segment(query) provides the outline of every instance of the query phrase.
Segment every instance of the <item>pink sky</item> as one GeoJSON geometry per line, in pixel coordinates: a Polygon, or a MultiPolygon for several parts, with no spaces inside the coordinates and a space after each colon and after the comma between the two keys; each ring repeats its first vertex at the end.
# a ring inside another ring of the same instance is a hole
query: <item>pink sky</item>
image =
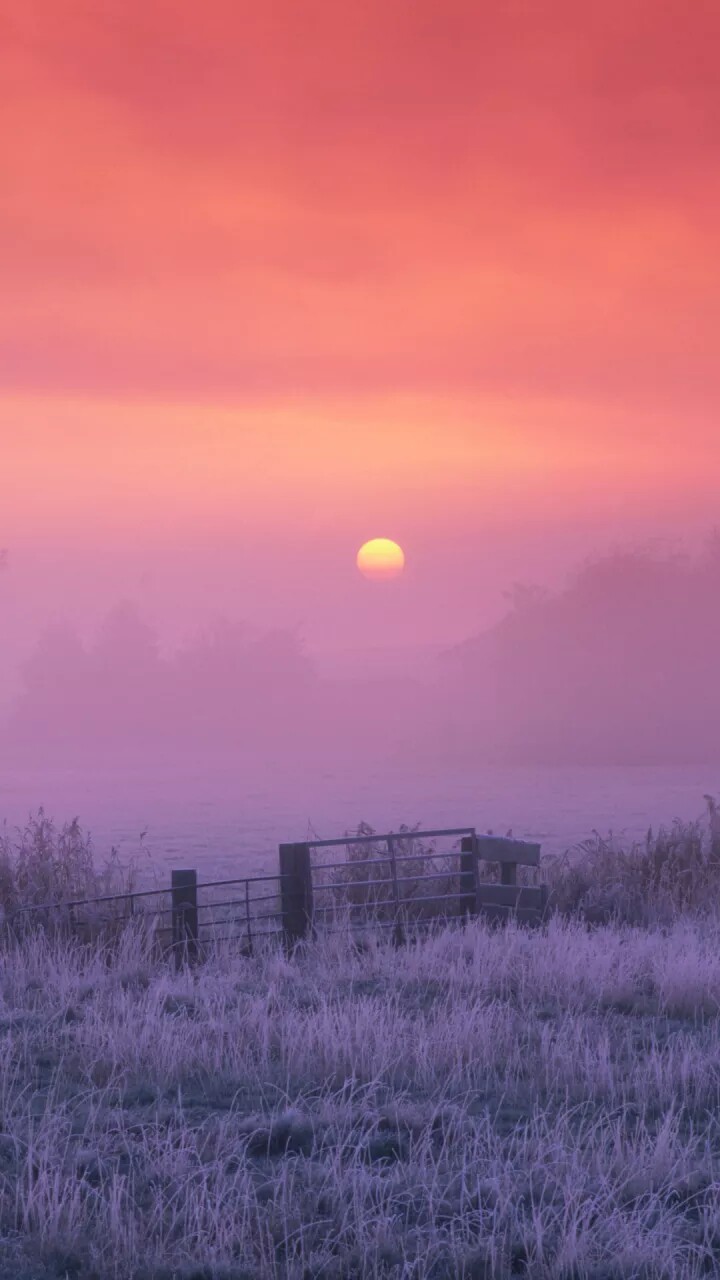
{"type": "Polygon", "coordinates": [[[69,598],[91,612],[129,592],[169,621],[211,608],[301,624],[314,643],[458,638],[498,610],[501,590],[514,576],[555,576],[587,550],[624,537],[701,532],[717,519],[720,249],[720,10],[714,0],[608,0],[604,4],[374,0],[313,3],[162,0],[91,5],[83,0],[0,0],[0,432],[3,484],[0,543],[11,549],[14,609],[61,609],[69,598]],[[406,547],[408,576],[381,598],[356,577],[355,552],[361,541],[381,534],[406,547]]]}

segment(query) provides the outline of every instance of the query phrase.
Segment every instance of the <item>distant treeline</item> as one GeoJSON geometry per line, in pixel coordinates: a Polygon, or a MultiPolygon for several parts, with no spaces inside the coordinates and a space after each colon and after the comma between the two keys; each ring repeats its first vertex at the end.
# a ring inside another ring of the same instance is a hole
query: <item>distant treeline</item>
{"type": "Polygon", "coordinates": [[[516,588],[507,614],[497,626],[457,647],[443,660],[445,695],[461,708],[451,727],[453,739],[503,759],[600,763],[720,760],[720,534],[714,533],[697,557],[643,550],[617,552],[583,565],[560,592],[551,593],[537,587],[516,588]]]}
{"type": "Polygon", "coordinates": [[[43,754],[95,752],[99,747],[164,745],[189,752],[237,747],[263,754],[272,745],[299,759],[309,754],[354,756],[367,762],[389,750],[403,753],[407,761],[435,756],[445,764],[459,753],[465,761],[530,763],[642,763],[720,760],[720,535],[714,534],[697,557],[639,551],[621,551],[582,565],[559,592],[516,586],[506,615],[497,625],[446,653],[437,663],[436,678],[423,683],[403,678],[335,680],[321,678],[297,634],[283,630],[258,635],[240,623],[217,622],[172,653],[163,653],[158,637],[132,604],[121,604],[108,615],[92,643],[84,644],[70,623],[50,626],[21,670],[21,686],[5,725],[5,742],[43,754]]]}
{"type": "Polygon", "coordinates": [[[172,652],[163,652],[159,637],[133,603],[123,602],[108,614],[91,644],[84,643],[70,621],[48,626],[20,671],[20,687],[3,726],[2,739],[15,751],[56,759],[66,752],[75,757],[127,749],[134,755],[160,746],[168,753],[204,754],[214,750],[239,749],[250,755],[278,754],[299,758],[370,750],[380,731],[382,745],[397,744],[396,735],[405,733],[412,713],[423,705],[410,681],[321,680],[299,634],[286,630],[259,632],[245,624],[220,619],[172,652]]]}
{"type": "Polygon", "coordinates": [[[256,636],[243,625],[220,621],[170,655],[162,655],[158,636],[130,602],[121,604],[106,617],[93,644],[85,646],[70,623],[50,626],[21,670],[21,691],[12,705],[9,728],[14,740],[43,743],[52,740],[73,743],[164,738],[178,746],[220,738],[224,741],[242,740],[251,725],[256,734],[292,709],[296,714],[310,701],[317,680],[298,636],[281,630],[256,636]]]}

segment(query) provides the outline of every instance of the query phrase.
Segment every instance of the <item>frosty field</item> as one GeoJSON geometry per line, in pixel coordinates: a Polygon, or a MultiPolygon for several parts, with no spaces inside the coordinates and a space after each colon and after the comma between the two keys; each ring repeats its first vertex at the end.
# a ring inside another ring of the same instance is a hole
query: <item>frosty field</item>
{"type": "MultiPolygon", "coordinates": [[[[598,1280],[713,1276],[720,1267],[720,915],[716,909],[719,872],[717,809],[710,803],[705,824],[678,824],[642,848],[617,852],[598,843],[582,865],[547,865],[553,911],[541,930],[491,929],[484,921],[441,927],[399,949],[382,935],[320,937],[291,956],[270,947],[250,959],[218,947],[205,964],[178,972],[156,955],[137,921],[111,946],[101,940],[85,946],[39,931],[15,934],[6,924],[0,959],[0,1275],[3,1280],[324,1280],[382,1276],[419,1280],[516,1276],[598,1280]]],[[[19,846],[2,850],[3,892],[33,894],[32,875],[78,875],[84,849],[36,822],[19,846]]]]}

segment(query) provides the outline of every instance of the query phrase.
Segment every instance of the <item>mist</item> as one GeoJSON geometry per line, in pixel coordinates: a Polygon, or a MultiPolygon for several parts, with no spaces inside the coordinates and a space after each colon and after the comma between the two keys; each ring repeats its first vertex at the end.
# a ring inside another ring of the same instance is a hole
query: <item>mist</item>
{"type": "Polygon", "coordinates": [[[627,548],[589,560],[576,569],[562,590],[551,592],[536,586],[515,586],[507,614],[496,626],[454,648],[444,657],[444,688],[449,706],[462,703],[462,714],[452,719],[452,736],[467,751],[480,741],[487,744],[495,758],[515,763],[660,764],[700,762],[719,759],[720,685],[717,676],[717,657],[720,640],[720,536],[714,533],[697,556],[627,548]]]}
{"type": "MultiPolygon", "coordinates": [[[[435,761],[439,769],[452,770],[456,761],[529,765],[686,763],[717,760],[720,707],[717,656],[720,645],[720,534],[715,533],[695,553],[627,546],[584,559],[556,587],[517,581],[506,590],[502,616],[453,643],[439,641],[431,628],[390,644],[380,628],[356,646],[312,647],[299,626],[265,625],[216,612],[180,637],[160,633],[140,601],[125,597],[104,611],[93,627],[69,607],[51,616],[32,641],[3,653],[2,755],[6,762],[242,758],[256,762],[354,761],[357,768],[382,759],[435,761]]],[[[10,579],[9,562],[0,583],[10,579]]]]}

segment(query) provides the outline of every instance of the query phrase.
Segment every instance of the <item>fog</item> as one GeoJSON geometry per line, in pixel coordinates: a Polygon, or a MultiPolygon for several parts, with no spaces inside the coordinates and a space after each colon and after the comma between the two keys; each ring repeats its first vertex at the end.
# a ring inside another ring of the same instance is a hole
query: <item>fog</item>
{"type": "MultiPolygon", "coordinates": [[[[6,762],[239,758],[316,762],[394,758],[432,760],[449,771],[456,760],[515,764],[663,764],[717,761],[720,700],[716,658],[720,649],[720,534],[714,532],[695,553],[627,546],[599,553],[578,563],[559,586],[517,581],[508,588],[501,617],[449,644],[419,620],[414,634],[390,646],[381,626],[358,647],[309,645],[301,625],[266,625],[252,619],[252,598],[244,621],[215,610],[184,634],[162,633],[141,599],[124,596],[103,610],[94,623],[56,604],[33,638],[6,626],[2,651],[2,757],[6,762]]],[[[0,576],[0,608],[7,605],[13,565],[9,555],[0,576]]]]}
{"type": "Polygon", "coordinates": [[[687,763],[719,759],[720,689],[717,663],[720,644],[720,537],[715,533],[697,556],[627,549],[599,557],[578,567],[563,590],[548,593],[539,588],[517,588],[509,611],[498,625],[455,648],[444,660],[444,688],[462,700],[463,714],[454,720],[453,737],[470,751],[477,742],[492,742],[497,757],[510,761],[604,764],[687,763]]]}

